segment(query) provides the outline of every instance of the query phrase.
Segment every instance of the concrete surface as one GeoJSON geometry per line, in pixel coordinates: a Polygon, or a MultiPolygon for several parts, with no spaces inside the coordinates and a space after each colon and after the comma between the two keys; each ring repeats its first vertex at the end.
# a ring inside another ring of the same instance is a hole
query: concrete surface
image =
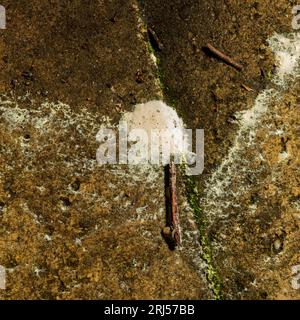
{"type": "Polygon", "coordinates": [[[1,1],[7,12],[7,29],[0,31],[0,250],[0,264],[6,268],[7,288],[0,291],[0,299],[264,299],[299,299],[299,291],[291,286],[293,267],[300,264],[299,241],[299,79],[294,79],[280,94],[280,100],[273,99],[255,127],[253,141],[246,134],[234,161],[224,163],[230,154],[240,128],[236,113],[252,108],[259,93],[273,85],[271,81],[275,67],[274,56],[266,41],[275,32],[282,33],[291,32],[292,8],[296,1],[239,1],[182,1],[163,2],[158,0],[128,1],[123,0],[101,1],[1,1]],[[124,111],[132,111],[133,105],[155,99],[163,99],[173,106],[184,119],[188,128],[205,128],[205,171],[200,177],[188,179],[179,173],[179,201],[183,232],[183,247],[172,252],[161,236],[161,230],[165,224],[165,196],[163,168],[114,166],[99,167],[95,159],[97,147],[96,134],[102,124],[116,124],[124,111]],[[211,43],[232,56],[244,65],[244,71],[240,73],[205,53],[202,47],[211,43]],[[163,46],[156,52],[147,35],[147,25],[151,26],[163,46]],[[254,89],[251,93],[242,88],[242,83],[254,89]]]}

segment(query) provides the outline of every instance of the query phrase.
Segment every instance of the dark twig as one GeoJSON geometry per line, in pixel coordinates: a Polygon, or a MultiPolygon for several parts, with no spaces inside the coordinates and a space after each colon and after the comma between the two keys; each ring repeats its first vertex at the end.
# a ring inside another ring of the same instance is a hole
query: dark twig
{"type": "Polygon", "coordinates": [[[250,87],[244,84],[241,85],[243,89],[244,88],[246,91],[250,92],[253,92],[255,90],[250,87]]]}
{"type": "Polygon", "coordinates": [[[235,61],[231,58],[211,45],[209,44],[207,44],[207,47],[212,53],[225,62],[240,71],[243,69],[243,66],[235,61]]]}
{"type": "Polygon", "coordinates": [[[168,198],[170,210],[169,221],[167,221],[168,226],[164,228],[163,233],[166,239],[171,241],[175,247],[176,246],[181,245],[181,232],[179,220],[179,216],[177,199],[177,195],[176,180],[177,180],[176,167],[175,163],[172,160],[168,166],[168,180],[167,182],[169,186],[169,196],[168,198]]]}
{"type": "Polygon", "coordinates": [[[172,237],[177,245],[181,245],[181,232],[179,220],[179,215],[177,199],[177,195],[176,180],[177,182],[176,166],[175,164],[172,160],[169,165],[170,175],[171,196],[171,205],[172,223],[171,227],[172,231],[172,237]]]}
{"type": "Polygon", "coordinates": [[[172,250],[177,246],[181,245],[181,231],[179,219],[179,215],[177,199],[177,189],[176,185],[177,179],[176,166],[174,162],[171,160],[169,165],[165,167],[165,172],[166,194],[167,221],[166,219],[167,224],[165,228],[162,230],[162,234],[172,250]]]}
{"type": "Polygon", "coordinates": [[[154,46],[156,50],[161,51],[162,51],[164,47],[162,43],[153,28],[154,27],[148,26],[147,29],[148,29],[148,33],[151,44],[154,46]]]}

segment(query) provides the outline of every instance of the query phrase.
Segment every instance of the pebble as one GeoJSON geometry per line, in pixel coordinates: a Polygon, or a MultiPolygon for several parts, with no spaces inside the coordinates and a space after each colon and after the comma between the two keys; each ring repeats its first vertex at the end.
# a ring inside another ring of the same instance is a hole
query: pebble
{"type": "Polygon", "coordinates": [[[276,239],[273,244],[274,249],[278,252],[282,249],[282,243],[280,239],[276,239]]]}

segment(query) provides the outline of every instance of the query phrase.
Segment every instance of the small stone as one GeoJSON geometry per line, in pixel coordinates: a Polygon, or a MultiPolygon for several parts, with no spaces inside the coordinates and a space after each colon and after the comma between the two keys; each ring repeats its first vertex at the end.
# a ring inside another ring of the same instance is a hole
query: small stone
{"type": "Polygon", "coordinates": [[[171,228],[169,227],[164,227],[162,231],[162,232],[164,236],[169,236],[167,237],[171,236],[172,232],[171,233],[171,228]]]}
{"type": "Polygon", "coordinates": [[[273,246],[274,250],[278,252],[282,250],[282,243],[280,239],[276,239],[273,244],[273,246]]]}

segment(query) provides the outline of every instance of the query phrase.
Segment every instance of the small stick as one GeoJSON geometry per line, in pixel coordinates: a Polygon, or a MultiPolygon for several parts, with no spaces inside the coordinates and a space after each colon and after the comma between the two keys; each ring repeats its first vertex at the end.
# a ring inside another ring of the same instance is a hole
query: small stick
{"type": "Polygon", "coordinates": [[[225,62],[240,71],[243,69],[243,66],[232,59],[228,56],[211,45],[209,44],[207,44],[207,48],[218,57],[225,62]]]}
{"type": "Polygon", "coordinates": [[[171,225],[172,237],[176,245],[181,245],[181,230],[179,220],[179,216],[177,198],[177,193],[176,182],[177,178],[176,171],[176,166],[175,164],[172,160],[169,165],[170,181],[170,185],[171,191],[170,189],[171,205],[171,225]]]}
{"type": "Polygon", "coordinates": [[[246,91],[250,92],[253,92],[255,90],[251,88],[244,84],[241,85],[243,89],[244,88],[246,91]]]}
{"type": "Polygon", "coordinates": [[[162,51],[164,47],[162,43],[156,33],[152,27],[148,26],[147,29],[148,29],[148,33],[151,39],[154,43],[154,44],[159,51],[162,51]]]}

